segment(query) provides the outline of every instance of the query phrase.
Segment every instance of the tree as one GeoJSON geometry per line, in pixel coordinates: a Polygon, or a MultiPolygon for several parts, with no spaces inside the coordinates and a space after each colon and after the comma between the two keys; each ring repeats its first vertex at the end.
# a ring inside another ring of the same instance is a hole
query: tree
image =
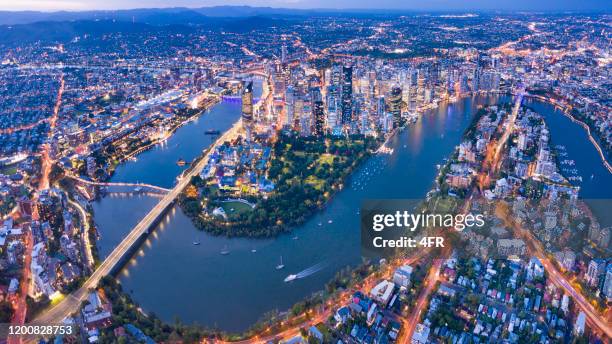
{"type": "Polygon", "coordinates": [[[14,313],[11,303],[5,300],[5,301],[0,302],[0,322],[3,323],[10,323],[14,313]]]}

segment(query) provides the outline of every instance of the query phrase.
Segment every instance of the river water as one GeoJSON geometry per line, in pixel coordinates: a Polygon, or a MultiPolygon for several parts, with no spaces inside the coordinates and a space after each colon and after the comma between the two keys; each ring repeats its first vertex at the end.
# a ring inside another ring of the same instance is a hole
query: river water
{"type": "MultiPolygon", "coordinates": [[[[390,155],[378,155],[368,160],[347,182],[345,188],[334,197],[325,209],[289,234],[266,240],[214,237],[197,230],[178,207],[174,208],[118,276],[125,290],[148,312],[153,312],[166,321],[172,322],[177,318],[186,323],[196,323],[229,331],[243,331],[272,309],[286,310],[299,300],[321,289],[341,267],[360,263],[359,207],[362,199],[391,198],[422,198],[430,188],[437,172],[436,168],[455,148],[479,105],[511,100],[506,97],[477,97],[464,99],[454,104],[444,105],[425,114],[420,120],[390,140],[389,145],[395,151],[390,155]],[[284,283],[285,276],[306,270],[315,265],[314,273],[290,283],[284,283]],[[281,256],[286,268],[275,270],[281,256]],[[225,247],[231,252],[227,255],[219,254],[225,247]],[[194,247],[194,239],[202,244],[194,247]]],[[[164,144],[141,154],[136,161],[119,166],[112,181],[144,182],[170,188],[182,168],[175,163],[180,158],[190,161],[213,141],[202,132],[207,129],[227,130],[240,115],[240,103],[220,103],[197,120],[182,127],[164,144]]],[[[540,103],[529,103],[537,110],[545,114],[550,127],[553,143],[566,146],[569,158],[576,160],[576,167],[583,178],[583,197],[608,198],[612,184],[612,177],[602,165],[599,156],[589,141],[583,129],[555,111],[553,107],[540,103]]],[[[140,195],[127,197],[106,197],[94,203],[95,220],[102,238],[98,242],[101,255],[106,256],[121,239],[153,206],[158,199],[151,196],[140,195]]]]}

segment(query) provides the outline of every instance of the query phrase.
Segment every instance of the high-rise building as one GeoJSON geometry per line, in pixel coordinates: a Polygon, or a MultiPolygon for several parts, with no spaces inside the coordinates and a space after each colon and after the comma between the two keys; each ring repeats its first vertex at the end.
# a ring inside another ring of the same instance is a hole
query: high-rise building
{"type": "Polygon", "coordinates": [[[342,96],[341,100],[342,110],[342,116],[341,120],[343,125],[350,123],[352,119],[352,66],[344,66],[342,69],[342,96]]]}
{"type": "Polygon", "coordinates": [[[283,44],[281,48],[281,62],[283,65],[287,64],[287,48],[286,44],[283,44]]]}
{"type": "Polygon", "coordinates": [[[316,100],[313,104],[313,115],[314,119],[313,134],[316,136],[322,136],[324,133],[325,121],[324,108],[324,104],[322,100],[316,100]]]}
{"type": "Polygon", "coordinates": [[[585,275],[585,279],[588,284],[593,287],[598,285],[600,280],[605,277],[604,273],[605,273],[606,264],[605,260],[601,259],[592,259],[589,264],[585,275]]]}
{"type": "Polygon", "coordinates": [[[422,70],[418,70],[417,85],[417,103],[418,105],[422,105],[424,101],[425,85],[425,79],[424,74],[422,70]]]}
{"type": "Polygon", "coordinates": [[[294,109],[295,95],[293,86],[287,86],[285,97],[285,115],[283,123],[283,127],[289,128],[293,125],[294,113],[294,109]]]}
{"type": "Polygon", "coordinates": [[[251,140],[253,121],[253,102],[252,85],[252,81],[247,81],[249,82],[245,82],[242,93],[242,115],[243,127],[246,133],[246,137],[247,141],[251,140]]]}
{"type": "Polygon", "coordinates": [[[312,134],[316,136],[321,136],[324,134],[325,118],[324,109],[324,105],[321,93],[319,88],[314,88],[311,90],[312,100],[312,111],[313,115],[312,128],[312,134]]]}
{"type": "Polygon", "coordinates": [[[393,117],[393,128],[397,128],[401,127],[402,123],[401,113],[402,91],[400,87],[394,86],[391,91],[389,97],[387,98],[388,102],[387,107],[388,105],[389,112],[393,117]]]}
{"type": "Polygon", "coordinates": [[[477,66],[474,71],[474,73],[472,83],[472,91],[474,92],[478,92],[480,89],[480,80],[481,72],[479,67],[477,66]]]}
{"type": "Polygon", "coordinates": [[[611,302],[612,300],[612,263],[608,264],[605,276],[605,280],[602,291],[607,300],[607,302],[611,302]]]}

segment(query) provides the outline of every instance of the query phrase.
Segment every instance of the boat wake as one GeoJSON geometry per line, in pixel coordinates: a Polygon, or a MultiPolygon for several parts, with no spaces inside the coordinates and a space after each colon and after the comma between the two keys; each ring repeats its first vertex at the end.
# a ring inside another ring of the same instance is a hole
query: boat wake
{"type": "Polygon", "coordinates": [[[322,263],[318,263],[304,270],[299,272],[294,275],[293,274],[288,276],[285,280],[285,282],[293,281],[294,280],[308,277],[320,271],[325,268],[326,264],[322,263]]]}

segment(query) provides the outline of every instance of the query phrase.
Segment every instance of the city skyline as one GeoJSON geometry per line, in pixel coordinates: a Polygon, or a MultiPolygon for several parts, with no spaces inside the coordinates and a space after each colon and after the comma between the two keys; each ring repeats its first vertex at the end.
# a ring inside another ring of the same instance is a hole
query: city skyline
{"type": "MultiPolygon", "coordinates": [[[[612,75],[610,71],[610,14],[487,11],[421,12],[381,10],[299,10],[305,1],[260,0],[257,4],[278,4],[295,8],[243,7],[234,6],[70,12],[0,12],[0,323],[9,323],[6,343],[128,343],[294,344],[563,343],[582,344],[608,342],[612,336],[612,221],[609,214],[612,185],[612,75]]],[[[146,1],[44,2],[27,0],[30,6],[138,6],[146,1]]],[[[457,1],[438,1],[432,4],[450,11],[457,1]]],[[[327,6],[348,6],[348,1],[330,0],[327,6]]],[[[375,6],[395,6],[400,2],[383,0],[375,6]]],[[[525,1],[501,3],[520,7],[525,1]]],[[[175,5],[201,4],[184,0],[175,5]]],[[[370,6],[360,0],[349,5],[370,6]]]]}

